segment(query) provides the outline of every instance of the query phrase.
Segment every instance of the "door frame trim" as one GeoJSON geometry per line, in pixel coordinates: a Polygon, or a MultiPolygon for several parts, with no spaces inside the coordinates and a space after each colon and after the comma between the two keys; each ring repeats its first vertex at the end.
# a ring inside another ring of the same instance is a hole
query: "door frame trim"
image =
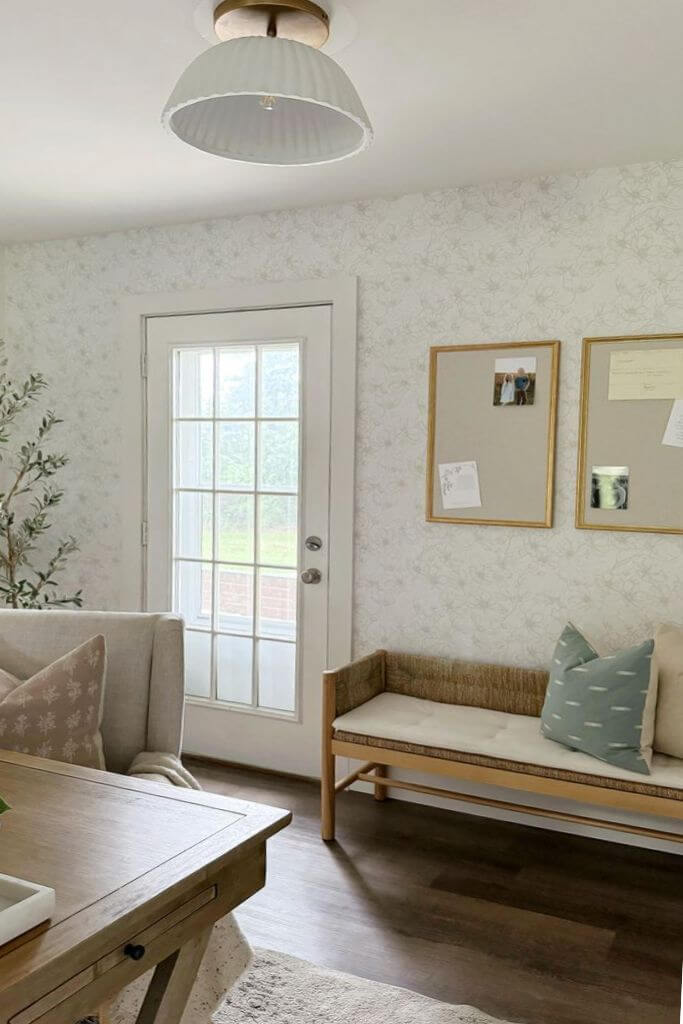
{"type": "Polygon", "coordinates": [[[246,283],[234,282],[215,288],[130,296],[122,301],[121,358],[121,428],[125,457],[120,486],[120,507],[122,544],[118,602],[124,610],[140,610],[144,608],[145,570],[143,530],[146,519],[146,320],[155,317],[327,305],[331,306],[331,435],[329,540],[330,548],[328,599],[328,661],[330,666],[348,663],[352,654],[354,543],[356,364],[357,334],[357,277],[342,276],[318,280],[246,283]]]}

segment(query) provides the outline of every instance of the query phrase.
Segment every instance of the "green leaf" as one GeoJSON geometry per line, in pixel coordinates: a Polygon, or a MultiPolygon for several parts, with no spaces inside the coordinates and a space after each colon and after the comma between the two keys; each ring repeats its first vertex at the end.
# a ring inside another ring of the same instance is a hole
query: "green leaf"
{"type": "MultiPolygon", "coordinates": [[[[49,512],[60,503],[64,492],[49,485],[40,484],[40,496],[36,494],[39,481],[55,476],[69,461],[66,453],[47,453],[42,446],[53,427],[62,422],[52,409],[40,411],[32,440],[15,440],[4,476],[8,481],[0,495],[0,604],[13,608],[45,608],[69,605],[81,607],[83,602],[80,590],[71,596],[58,593],[58,577],[65,568],[69,557],[78,547],[74,538],[61,539],[53,556],[40,568],[32,562],[38,540],[53,525],[48,519],[49,512]]],[[[3,368],[7,365],[2,338],[0,341],[0,446],[10,446],[19,416],[31,408],[49,384],[41,373],[31,373],[21,382],[14,384],[3,368]]]]}

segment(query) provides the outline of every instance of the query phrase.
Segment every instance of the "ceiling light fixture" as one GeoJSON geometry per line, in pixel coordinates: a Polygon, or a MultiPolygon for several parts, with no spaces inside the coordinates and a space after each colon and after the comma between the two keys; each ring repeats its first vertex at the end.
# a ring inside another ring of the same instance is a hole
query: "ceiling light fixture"
{"type": "Polygon", "coordinates": [[[215,33],[221,41],[198,56],[183,73],[164,110],[162,121],[178,138],[199,150],[235,160],[272,165],[306,165],[336,161],[363,151],[372,143],[373,131],[365,109],[350,79],[337,63],[318,49],[327,42],[331,22],[325,9],[310,0],[222,0],[214,9],[215,33]]]}

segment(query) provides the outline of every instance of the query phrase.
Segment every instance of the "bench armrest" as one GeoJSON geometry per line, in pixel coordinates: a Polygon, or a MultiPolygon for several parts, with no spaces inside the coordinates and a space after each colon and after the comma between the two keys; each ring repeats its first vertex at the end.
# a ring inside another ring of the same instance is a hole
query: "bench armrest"
{"type": "Polygon", "coordinates": [[[323,693],[326,724],[330,726],[335,718],[363,704],[384,691],[386,678],[385,663],[385,651],[379,650],[374,653],[335,670],[329,670],[323,673],[323,693]]]}

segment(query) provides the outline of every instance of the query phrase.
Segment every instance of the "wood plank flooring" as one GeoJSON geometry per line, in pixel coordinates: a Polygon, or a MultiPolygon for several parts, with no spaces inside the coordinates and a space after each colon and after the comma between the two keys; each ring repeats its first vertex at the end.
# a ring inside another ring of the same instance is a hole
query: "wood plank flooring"
{"type": "Polygon", "coordinates": [[[312,782],[187,760],[205,789],[293,809],[294,823],[270,843],[268,885],[239,910],[239,921],[252,944],[280,950],[329,967],[408,988],[447,1002],[471,1004],[497,1017],[526,1024],[678,1024],[683,953],[683,858],[394,801],[376,803],[369,795],[346,792],[338,800],[338,842],[328,846],[319,840],[318,787],[312,782]]]}

